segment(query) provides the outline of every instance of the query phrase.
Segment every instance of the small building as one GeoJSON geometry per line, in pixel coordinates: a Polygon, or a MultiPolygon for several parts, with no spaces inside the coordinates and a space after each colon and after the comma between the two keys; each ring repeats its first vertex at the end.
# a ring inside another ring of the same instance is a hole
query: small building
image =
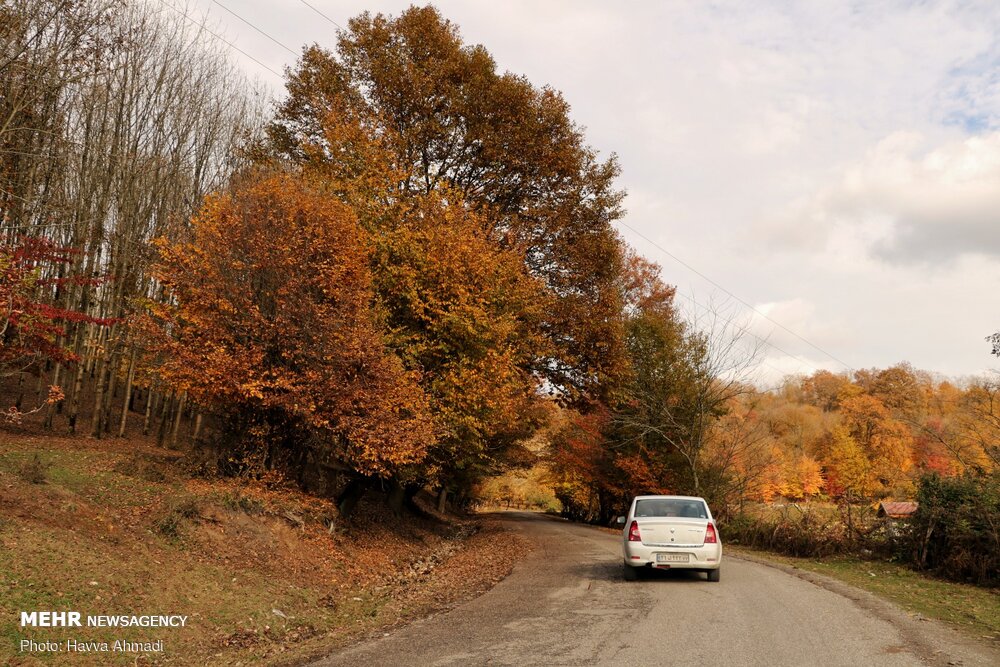
{"type": "Polygon", "coordinates": [[[909,518],[917,509],[918,503],[910,501],[883,501],[878,504],[877,517],[882,518],[887,517],[893,519],[902,519],[909,518]]]}

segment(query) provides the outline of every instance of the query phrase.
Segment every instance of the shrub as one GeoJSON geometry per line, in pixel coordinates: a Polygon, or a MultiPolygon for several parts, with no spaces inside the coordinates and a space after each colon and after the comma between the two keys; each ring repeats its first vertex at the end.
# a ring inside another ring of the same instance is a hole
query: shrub
{"type": "Polygon", "coordinates": [[[33,457],[22,466],[20,470],[20,476],[26,481],[33,484],[44,484],[47,480],[47,472],[49,464],[43,463],[38,453],[35,453],[33,457]]]}
{"type": "Polygon", "coordinates": [[[181,530],[182,517],[174,512],[170,512],[158,521],[156,525],[156,531],[165,537],[172,538],[179,538],[181,530]]]}
{"type": "Polygon", "coordinates": [[[228,493],[223,496],[222,501],[223,506],[227,509],[234,512],[242,512],[248,515],[258,515],[264,513],[264,507],[262,502],[256,499],[237,493],[228,493]]]}
{"type": "Polygon", "coordinates": [[[800,512],[795,514],[787,513],[768,518],[758,517],[746,514],[738,514],[720,524],[720,532],[724,542],[801,557],[820,557],[848,551],[850,539],[844,524],[834,519],[821,520],[812,512],[800,512]]]}
{"type": "Polygon", "coordinates": [[[1000,471],[987,475],[973,475],[957,478],[944,478],[935,474],[924,476],[920,481],[917,498],[919,506],[912,519],[909,555],[917,568],[933,571],[940,576],[985,585],[1000,585],[1000,471]]]}
{"type": "Polygon", "coordinates": [[[155,525],[156,532],[166,537],[173,539],[180,537],[182,531],[182,527],[185,520],[195,519],[200,516],[200,508],[195,498],[191,497],[187,497],[173,503],[166,514],[155,525]]]}
{"type": "Polygon", "coordinates": [[[187,497],[176,502],[173,507],[172,512],[183,518],[188,519],[196,518],[200,516],[200,509],[196,499],[192,497],[187,497]]]}
{"type": "Polygon", "coordinates": [[[140,469],[140,477],[145,481],[157,483],[165,481],[167,478],[166,473],[159,466],[152,462],[146,462],[140,469]]]}

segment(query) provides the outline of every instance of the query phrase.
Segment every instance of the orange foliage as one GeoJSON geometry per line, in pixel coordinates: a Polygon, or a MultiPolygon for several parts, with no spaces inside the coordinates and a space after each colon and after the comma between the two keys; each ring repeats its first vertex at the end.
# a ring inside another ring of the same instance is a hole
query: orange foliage
{"type": "Polygon", "coordinates": [[[382,234],[377,243],[377,283],[391,331],[390,341],[409,367],[419,368],[442,436],[434,456],[439,466],[471,465],[481,460],[492,446],[494,457],[501,441],[510,443],[530,434],[534,407],[538,399],[531,365],[547,347],[537,328],[547,302],[539,282],[528,276],[518,253],[497,246],[485,236],[480,219],[459,206],[445,206],[434,197],[425,197],[397,228],[382,234]]]}
{"type": "Polygon", "coordinates": [[[832,440],[827,458],[827,492],[831,495],[839,496],[845,493],[851,493],[862,498],[871,496],[874,492],[877,483],[872,472],[871,461],[846,428],[838,427],[832,432],[832,440]]]}
{"type": "Polygon", "coordinates": [[[333,53],[317,47],[307,48],[287,81],[288,94],[269,129],[269,155],[324,174],[330,187],[357,209],[364,225],[379,234],[396,226],[404,214],[395,207],[434,194],[456,207],[475,212],[482,231],[492,243],[515,252],[546,294],[544,317],[537,330],[548,340],[532,371],[572,398],[594,398],[609,388],[606,381],[620,373],[624,362],[620,326],[621,299],[616,287],[621,263],[621,245],[611,223],[622,215],[622,193],[613,186],[618,169],[614,156],[601,162],[569,117],[569,106],[555,90],[535,87],[523,77],[497,71],[496,64],[483,47],[464,44],[456,27],[432,7],[411,7],[395,17],[365,13],[351,21],[333,53]]]}
{"type": "Polygon", "coordinates": [[[843,401],[841,405],[841,417],[849,435],[861,449],[862,454],[867,458],[874,478],[884,491],[891,491],[895,485],[905,479],[907,472],[913,467],[913,440],[912,433],[908,427],[891,416],[890,412],[877,397],[864,394],[843,401]]]}
{"type": "Polygon", "coordinates": [[[228,419],[232,428],[241,428],[263,448],[274,435],[263,424],[282,423],[293,446],[307,440],[337,460],[365,474],[389,475],[400,467],[420,461],[435,438],[426,400],[415,373],[409,372],[387,348],[373,321],[368,243],[352,212],[298,177],[278,174],[252,176],[228,192],[210,197],[191,225],[191,239],[177,244],[161,243],[162,259],[155,274],[169,294],[171,306],[154,306],[161,333],[157,350],[163,356],[159,371],[171,384],[228,419]]]}

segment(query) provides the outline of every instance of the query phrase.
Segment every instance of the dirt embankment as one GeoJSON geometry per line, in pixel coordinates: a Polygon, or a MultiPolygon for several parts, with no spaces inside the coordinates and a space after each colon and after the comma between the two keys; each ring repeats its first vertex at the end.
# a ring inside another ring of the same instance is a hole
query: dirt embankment
{"type": "Polygon", "coordinates": [[[341,522],[332,503],[271,483],[197,479],[181,474],[176,453],[136,440],[87,440],[0,433],[0,662],[7,664],[294,664],[474,597],[504,577],[529,548],[527,541],[490,520],[436,516],[396,518],[379,503],[362,504],[350,522],[341,522]],[[189,617],[184,628],[20,628],[19,611],[66,610],[109,615],[179,614],[189,617]],[[57,642],[61,650],[69,638],[80,642],[163,641],[162,652],[20,652],[22,640],[57,642]]]}

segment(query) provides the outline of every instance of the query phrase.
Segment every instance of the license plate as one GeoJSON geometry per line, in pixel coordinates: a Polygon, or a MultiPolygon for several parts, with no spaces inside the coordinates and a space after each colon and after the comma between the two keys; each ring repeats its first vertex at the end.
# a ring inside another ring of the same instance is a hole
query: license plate
{"type": "Polygon", "coordinates": [[[689,562],[689,554],[657,554],[656,559],[658,563],[669,562],[689,562]]]}

